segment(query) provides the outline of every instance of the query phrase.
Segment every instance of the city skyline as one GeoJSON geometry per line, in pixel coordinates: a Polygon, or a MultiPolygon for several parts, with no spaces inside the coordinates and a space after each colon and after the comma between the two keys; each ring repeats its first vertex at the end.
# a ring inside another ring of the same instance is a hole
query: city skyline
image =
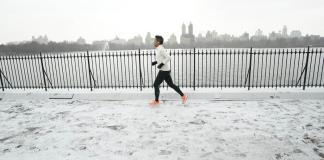
{"type": "MultiPolygon", "coordinates": [[[[265,33],[260,29],[258,29],[252,34],[245,32],[238,36],[234,36],[227,33],[219,33],[215,30],[207,30],[206,34],[198,33],[200,34],[194,34],[195,26],[192,22],[180,25],[181,33],[173,34],[169,37],[164,37],[164,43],[165,47],[170,48],[229,48],[227,47],[240,48],[252,47],[261,48],[275,48],[298,47],[304,47],[310,45],[316,47],[324,47],[324,38],[319,35],[310,35],[303,33],[299,30],[291,30],[285,25],[280,29],[275,30],[269,33],[265,33]]],[[[46,35],[36,36],[32,36],[31,40],[19,42],[9,43],[6,45],[0,45],[0,52],[6,53],[9,52],[22,53],[26,52],[31,53],[36,51],[51,52],[79,51],[92,50],[119,50],[148,49],[153,49],[154,34],[147,32],[146,36],[140,35],[136,35],[128,39],[123,39],[123,37],[116,37],[112,39],[96,40],[91,42],[82,37],[78,37],[77,40],[56,42],[52,40],[46,35]]]]}
{"type": "MultiPolygon", "coordinates": [[[[172,43],[183,44],[187,44],[189,45],[204,38],[205,39],[215,39],[218,37],[223,37],[225,36],[231,38],[240,38],[244,37],[245,39],[247,38],[243,36],[248,36],[248,39],[255,37],[265,37],[270,39],[285,38],[299,38],[306,35],[313,36],[322,36],[318,35],[313,35],[305,33],[299,30],[289,30],[285,24],[281,29],[274,30],[268,33],[264,33],[262,29],[256,29],[256,31],[252,34],[244,32],[237,36],[229,33],[220,33],[215,30],[207,30],[205,33],[194,34],[193,23],[191,22],[187,24],[182,22],[181,29],[181,33],[173,33],[168,37],[163,36],[167,44],[170,40],[172,43]]],[[[75,42],[81,44],[89,44],[94,43],[97,41],[107,41],[109,42],[118,41],[118,43],[137,43],[139,46],[141,42],[145,45],[153,43],[153,39],[156,34],[152,34],[151,32],[147,32],[145,36],[140,34],[127,38],[121,37],[117,35],[113,38],[109,39],[100,39],[92,41],[92,42],[81,36],[78,37],[74,40],[70,41],[66,40],[58,41],[59,42],[67,42],[71,43],[75,42]]],[[[52,41],[46,34],[44,35],[32,36],[31,40],[20,41],[14,42],[9,42],[6,44],[17,44],[25,42],[35,41],[41,44],[45,44],[52,41]]]]}

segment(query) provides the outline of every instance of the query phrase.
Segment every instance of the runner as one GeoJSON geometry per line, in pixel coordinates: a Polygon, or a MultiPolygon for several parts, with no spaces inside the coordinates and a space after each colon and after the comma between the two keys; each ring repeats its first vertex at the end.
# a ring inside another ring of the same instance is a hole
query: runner
{"type": "Polygon", "coordinates": [[[163,46],[163,41],[164,41],[162,36],[156,35],[155,37],[154,44],[155,48],[156,46],[156,61],[152,62],[152,66],[157,65],[157,67],[159,70],[158,74],[154,82],[155,97],[156,98],[149,103],[151,106],[155,106],[159,104],[159,96],[160,92],[159,88],[161,83],[165,80],[169,87],[173,88],[181,97],[183,105],[186,102],[187,98],[187,96],[183,94],[183,93],[179,88],[179,87],[174,84],[172,80],[170,72],[171,72],[170,65],[169,65],[171,58],[166,52],[163,46]]]}

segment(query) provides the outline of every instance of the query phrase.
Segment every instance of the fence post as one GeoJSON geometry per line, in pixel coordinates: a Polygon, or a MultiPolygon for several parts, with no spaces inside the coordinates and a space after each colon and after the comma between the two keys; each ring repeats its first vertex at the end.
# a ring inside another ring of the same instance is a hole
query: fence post
{"type": "Polygon", "coordinates": [[[193,83],[193,87],[195,91],[195,79],[196,75],[194,74],[196,74],[195,70],[196,66],[195,68],[196,64],[195,65],[196,61],[195,58],[196,60],[195,49],[194,47],[194,53],[193,51],[194,57],[194,67],[193,65],[194,71],[193,83]]]}
{"type": "Polygon", "coordinates": [[[2,89],[3,92],[4,90],[4,86],[2,76],[2,70],[0,68],[0,77],[2,89]]]}
{"type": "Polygon", "coordinates": [[[308,63],[309,56],[310,50],[310,46],[308,46],[307,50],[307,54],[305,68],[304,79],[303,90],[305,90],[306,80],[307,73],[308,63]]]}
{"type": "Polygon", "coordinates": [[[42,54],[40,51],[40,58],[42,70],[43,79],[45,88],[45,91],[47,91],[47,86],[46,82],[45,73],[44,65],[43,64],[42,54]]]}
{"type": "MultiPolygon", "coordinates": [[[[4,87],[2,75],[2,69],[0,67],[0,77],[2,89],[2,91],[4,91],[4,87]]],[[[0,62],[2,58],[0,56],[0,62]]]]}
{"type": "Polygon", "coordinates": [[[89,56],[89,52],[87,50],[87,57],[88,65],[89,73],[88,71],[89,75],[89,77],[91,92],[93,90],[92,85],[91,73],[90,62],[89,56]]]}
{"type": "Polygon", "coordinates": [[[251,71],[252,57],[252,53],[253,55],[252,50],[252,46],[250,49],[250,61],[248,75],[249,73],[248,86],[248,90],[250,90],[250,83],[251,75],[251,71]]]}
{"type": "Polygon", "coordinates": [[[140,80],[140,91],[142,91],[142,82],[143,84],[142,79],[142,74],[141,67],[141,63],[140,52],[141,54],[140,49],[138,49],[138,54],[139,58],[138,56],[139,60],[139,66],[140,80]]]}

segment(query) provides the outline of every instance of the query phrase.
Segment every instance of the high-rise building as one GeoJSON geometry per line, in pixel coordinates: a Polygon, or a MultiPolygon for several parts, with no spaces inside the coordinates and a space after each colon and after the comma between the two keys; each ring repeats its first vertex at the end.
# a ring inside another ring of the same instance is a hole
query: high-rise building
{"type": "Polygon", "coordinates": [[[297,30],[293,30],[292,32],[291,30],[290,37],[293,38],[298,38],[302,37],[302,35],[301,31],[297,30]]]}
{"type": "Polygon", "coordinates": [[[206,36],[206,40],[209,42],[213,40],[212,33],[209,31],[207,31],[206,36]]]}
{"type": "Polygon", "coordinates": [[[258,37],[263,36],[263,31],[260,29],[259,29],[255,32],[255,36],[258,37]]]}
{"type": "Polygon", "coordinates": [[[43,36],[39,36],[38,38],[35,38],[35,36],[32,36],[32,41],[35,42],[39,43],[40,44],[48,44],[49,41],[47,35],[43,36]]]}
{"type": "Polygon", "coordinates": [[[153,46],[154,38],[151,37],[151,33],[149,32],[148,32],[145,39],[145,45],[151,47],[149,46],[153,46]]]}
{"type": "Polygon", "coordinates": [[[266,40],[267,38],[267,36],[263,35],[263,31],[260,29],[258,29],[255,33],[255,35],[251,37],[251,40],[255,41],[266,40]]]}
{"type": "Polygon", "coordinates": [[[137,47],[143,45],[143,39],[141,35],[137,35],[139,36],[135,36],[134,38],[128,40],[128,44],[133,45],[137,47]]]}
{"type": "Polygon", "coordinates": [[[183,22],[182,27],[182,35],[186,34],[186,26],[183,22]]]}
{"type": "Polygon", "coordinates": [[[79,37],[76,42],[78,44],[82,45],[86,44],[86,40],[84,38],[80,37],[79,37]]]}
{"type": "Polygon", "coordinates": [[[275,31],[271,31],[273,32],[269,33],[269,37],[268,35],[269,40],[274,41],[280,38],[282,38],[282,34],[280,32],[276,33],[275,31]]]}
{"type": "Polygon", "coordinates": [[[189,33],[187,34],[192,35],[193,35],[193,26],[191,22],[190,23],[188,27],[188,31],[189,33]]]}
{"type": "Polygon", "coordinates": [[[101,40],[99,41],[93,41],[92,44],[93,46],[97,46],[95,47],[97,48],[104,51],[109,50],[109,41],[107,40],[101,40]]]}
{"type": "Polygon", "coordinates": [[[286,25],[284,25],[282,31],[282,37],[286,37],[284,38],[288,37],[288,30],[286,25]]]}
{"type": "Polygon", "coordinates": [[[192,47],[195,41],[195,36],[193,34],[193,26],[191,22],[188,27],[188,32],[190,33],[186,33],[186,26],[184,23],[182,26],[182,34],[180,38],[180,44],[183,46],[190,46],[192,47]]]}
{"type": "Polygon", "coordinates": [[[249,37],[250,39],[249,34],[249,33],[246,32],[244,33],[238,38],[242,41],[249,41],[249,37]]]}
{"type": "Polygon", "coordinates": [[[218,34],[214,29],[211,34],[212,34],[212,38],[213,40],[217,39],[218,34]]]}
{"type": "Polygon", "coordinates": [[[127,41],[124,39],[120,39],[117,35],[113,40],[109,41],[110,44],[115,45],[126,45],[127,41]]]}
{"type": "Polygon", "coordinates": [[[172,34],[169,39],[168,38],[167,44],[172,46],[173,45],[177,45],[178,44],[177,39],[175,35],[176,34],[172,34]]]}

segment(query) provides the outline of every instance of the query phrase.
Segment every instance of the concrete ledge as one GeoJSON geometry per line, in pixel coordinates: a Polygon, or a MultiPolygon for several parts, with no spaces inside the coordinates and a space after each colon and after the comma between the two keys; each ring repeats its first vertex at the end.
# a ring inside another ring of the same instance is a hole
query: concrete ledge
{"type": "MultiPolygon", "coordinates": [[[[44,99],[42,98],[51,99],[69,99],[92,100],[149,100],[154,98],[154,90],[151,88],[147,89],[143,89],[141,92],[139,89],[120,89],[116,90],[108,89],[94,89],[94,91],[90,91],[89,89],[66,89],[43,91],[45,90],[6,90],[0,93],[0,99],[44,99]]],[[[191,88],[182,88],[183,92],[191,99],[221,100],[253,100],[276,99],[320,99],[324,100],[324,88],[312,88],[305,90],[298,88],[270,89],[254,89],[248,90],[245,88],[231,88],[227,89],[211,88],[200,88],[195,91],[191,88]]],[[[161,100],[179,100],[180,98],[178,94],[171,89],[162,88],[160,96],[161,100]]]]}

